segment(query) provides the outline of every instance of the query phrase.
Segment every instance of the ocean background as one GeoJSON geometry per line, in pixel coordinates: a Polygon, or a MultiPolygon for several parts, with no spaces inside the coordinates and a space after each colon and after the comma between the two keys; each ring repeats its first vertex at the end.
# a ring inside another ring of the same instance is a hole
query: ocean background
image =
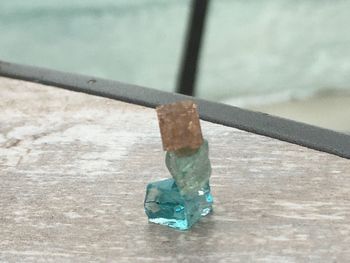
{"type": "MultiPolygon", "coordinates": [[[[350,21],[350,1],[330,0],[212,0],[203,47],[197,85],[197,95],[203,98],[227,103],[239,106],[256,105],[304,99],[325,94],[335,93],[340,94],[350,92],[350,37],[349,29],[350,21]]],[[[8,61],[40,66],[112,79],[166,91],[174,91],[181,55],[189,12],[190,1],[184,0],[74,0],[1,0],[0,5],[0,59],[8,61]]]]}

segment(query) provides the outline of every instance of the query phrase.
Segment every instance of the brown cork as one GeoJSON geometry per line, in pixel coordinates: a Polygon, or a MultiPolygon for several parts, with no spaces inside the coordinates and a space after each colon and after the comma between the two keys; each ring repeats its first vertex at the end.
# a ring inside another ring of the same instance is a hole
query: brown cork
{"type": "Polygon", "coordinates": [[[195,150],[199,148],[203,144],[203,139],[200,124],[199,115],[197,109],[197,105],[193,101],[187,100],[189,101],[182,101],[170,104],[162,105],[156,108],[157,113],[158,117],[159,123],[163,146],[164,151],[176,151],[184,149],[195,150]]]}

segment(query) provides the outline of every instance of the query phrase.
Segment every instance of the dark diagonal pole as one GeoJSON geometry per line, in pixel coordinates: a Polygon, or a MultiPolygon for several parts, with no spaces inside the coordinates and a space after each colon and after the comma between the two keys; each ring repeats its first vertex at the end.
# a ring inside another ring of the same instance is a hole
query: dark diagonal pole
{"type": "Polygon", "coordinates": [[[183,56],[180,67],[177,85],[177,92],[182,94],[189,95],[195,95],[195,86],[197,69],[203,34],[205,25],[205,21],[208,7],[209,3],[209,0],[192,0],[192,4],[190,17],[187,30],[186,42],[184,47],[183,56]]]}

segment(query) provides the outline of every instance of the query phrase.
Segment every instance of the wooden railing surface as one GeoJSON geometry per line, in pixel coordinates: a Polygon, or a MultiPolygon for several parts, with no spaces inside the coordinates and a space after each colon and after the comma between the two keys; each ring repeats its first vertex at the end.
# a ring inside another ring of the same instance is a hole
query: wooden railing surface
{"type": "Polygon", "coordinates": [[[215,199],[214,213],[202,220],[189,231],[181,232],[157,225],[149,224],[143,210],[143,200],[147,183],[170,176],[165,167],[156,115],[153,109],[108,99],[23,81],[0,78],[0,261],[56,261],[169,262],[249,262],[347,262],[350,256],[350,160],[285,142],[213,123],[202,121],[202,127],[205,138],[209,141],[213,172],[211,180],[212,190],[215,199]]]}

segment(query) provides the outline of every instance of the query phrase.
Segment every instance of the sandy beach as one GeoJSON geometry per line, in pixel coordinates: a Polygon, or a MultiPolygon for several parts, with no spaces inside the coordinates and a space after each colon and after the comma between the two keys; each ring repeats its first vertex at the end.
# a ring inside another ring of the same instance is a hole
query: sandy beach
{"type": "Polygon", "coordinates": [[[264,112],[269,114],[310,124],[346,133],[350,133],[350,94],[335,94],[331,95],[322,95],[303,100],[299,100],[260,106],[248,106],[247,108],[256,111],[264,112]]]}

